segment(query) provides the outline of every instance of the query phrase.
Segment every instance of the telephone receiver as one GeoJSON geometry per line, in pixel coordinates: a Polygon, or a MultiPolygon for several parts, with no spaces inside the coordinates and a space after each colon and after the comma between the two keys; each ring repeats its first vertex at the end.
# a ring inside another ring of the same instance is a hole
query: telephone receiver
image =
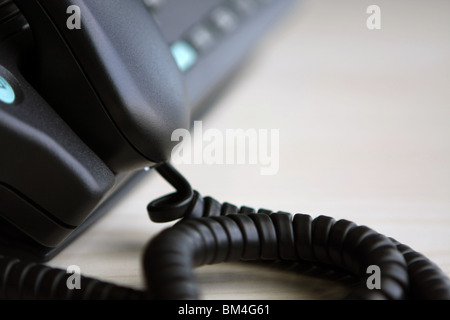
{"type": "MultiPolygon", "coordinates": [[[[182,15],[194,8],[195,18],[204,21],[203,37],[197,37],[156,20],[142,0],[0,0],[0,276],[0,298],[34,297],[59,298],[79,294],[78,298],[141,299],[145,298],[194,299],[198,296],[191,267],[228,261],[260,260],[316,263],[347,271],[361,281],[348,298],[363,299],[401,299],[410,297],[450,299],[450,279],[425,257],[410,248],[367,227],[323,216],[314,219],[304,214],[291,215],[284,212],[222,204],[210,197],[203,197],[168,163],[174,143],[171,139],[173,130],[190,127],[192,113],[219,88],[267,25],[289,8],[290,0],[250,0],[167,1],[167,6],[182,15]],[[27,262],[49,260],[108,210],[118,196],[147,168],[153,168],[175,188],[176,192],[151,202],[147,208],[153,221],[158,222],[180,219],[179,223],[158,235],[148,246],[143,256],[148,291],[141,291],[118,287],[92,279],[84,279],[87,290],[76,293],[66,290],[66,272],[27,262]],[[382,291],[370,291],[365,286],[365,264],[378,265],[383,272],[382,291]],[[212,27],[219,43],[207,51],[204,34],[212,27]],[[81,25],[74,27],[67,23],[70,12],[82,13],[81,25]],[[233,7],[239,3],[254,3],[250,6],[233,7]],[[241,21],[240,32],[234,32],[239,25],[235,21],[241,21]]],[[[177,23],[188,29],[191,22],[180,19],[177,23]]],[[[148,4],[160,1],[144,1],[148,4]]]]}
{"type": "MultiPolygon", "coordinates": [[[[153,167],[168,160],[173,146],[170,135],[176,128],[188,128],[190,115],[181,74],[171,54],[169,46],[142,1],[102,0],[90,1],[16,0],[16,4],[28,23],[35,45],[33,53],[25,59],[18,57],[0,70],[1,82],[14,97],[10,102],[4,99],[1,107],[0,130],[2,155],[0,162],[0,193],[2,218],[41,245],[50,248],[56,247],[84,221],[115,186],[121,175],[147,167],[153,167]],[[68,9],[75,5],[82,14],[80,29],[67,28],[68,9]]],[[[3,236],[11,232],[9,226],[4,226],[3,236]]]]}
{"type": "Polygon", "coordinates": [[[27,19],[38,44],[36,82],[39,91],[46,100],[81,138],[106,164],[115,173],[157,164],[169,160],[172,145],[170,138],[174,129],[189,127],[189,116],[183,82],[168,45],[155,22],[149,15],[142,1],[85,1],[19,0],[15,2],[27,19]],[[82,13],[81,26],[77,29],[70,29],[67,25],[68,16],[65,11],[74,6],[82,13]]]}
{"type": "Polygon", "coordinates": [[[192,115],[201,113],[237,68],[253,44],[291,5],[291,0],[274,1],[266,0],[243,1],[227,0],[144,1],[140,0],[0,0],[0,159],[0,252],[34,260],[48,260],[110,208],[123,192],[149,168],[154,168],[168,161],[175,142],[171,140],[172,131],[190,127],[192,115]],[[197,58],[194,65],[180,65],[174,52],[176,48],[182,60],[197,58]],[[205,31],[213,36],[212,46],[205,46],[205,31]],[[69,24],[74,13],[79,14],[78,26],[69,24]],[[201,28],[204,37],[193,37],[191,31],[201,28]],[[252,6],[237,6],[241,2],[252,3],[252,6]]]}

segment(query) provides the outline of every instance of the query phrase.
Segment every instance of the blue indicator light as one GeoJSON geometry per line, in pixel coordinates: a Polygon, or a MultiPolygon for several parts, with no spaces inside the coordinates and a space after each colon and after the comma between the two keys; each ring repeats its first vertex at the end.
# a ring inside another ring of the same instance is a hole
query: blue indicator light
{"type": "Polygon", "coordinates": [[[15,93],[13,89],[7,80],[0,76],[0,101],[7,104],[12,104],[15,100],[15,93]]]}
{"type": "Polygon", "coordinates": [[[196,51],[192,46],[187,43],[183,41],[179,41],[171,44],[171,52],[177,64],[179,69],[183,72],[187,71],[190,68],[196,63],[198,55],[196,51]]]}

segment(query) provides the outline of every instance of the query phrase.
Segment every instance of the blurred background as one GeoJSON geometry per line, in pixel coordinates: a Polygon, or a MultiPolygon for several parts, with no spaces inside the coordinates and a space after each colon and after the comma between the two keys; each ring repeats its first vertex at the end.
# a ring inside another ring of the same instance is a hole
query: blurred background
{"type": "MultiPolygon", "coordinates": [[[[206,165],[180,164],[176,166],[203,196],[210,195],[220,201],[259,208],[306,213],[314,217],[324,215],[351,220],[394,238],[423,253],[450,275],[450,2],[443,0],[402,0],[390,1],[340,0],[305,0],[297,3],[292,9],[255,48],[211,111],[201,118],[204,129],[279,129],[279,173],[269,176],[262,176],[258,165],[206,165]],[[381,10],[381,29],[370,30],[366,23],[371,14],[365,12],[370,5],[377,5],[381,10]]],[[[106,217],[50,263],[55,266],[79,265],[83,273],[135,287],[143,287],[140,259],[143,247],[149,239],[170,224],[157,225],[150,222],[145,209],[148,202],[172,190],[159,176],[150,175],[106,217]]],[[[210,299],[312,299],[341,297],[344,289],[338,285],[295,274],[237,264],[226,264],[199,268],[197,274],[204,297],[210,299]]]]}

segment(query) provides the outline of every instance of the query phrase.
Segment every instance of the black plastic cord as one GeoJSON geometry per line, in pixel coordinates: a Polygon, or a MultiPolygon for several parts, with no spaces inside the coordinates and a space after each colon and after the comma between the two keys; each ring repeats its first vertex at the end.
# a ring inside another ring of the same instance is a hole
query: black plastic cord
{"type": "Polygon", "coordinates": [[[0,256],[0,299],[80,299],[105,300],[178,299],[199,299],[199,293],[193,271],[195,267],[229,261],[280,261],[297,262],[316,265],[321,268],[325,266],[331,270],[350,275],[358,281],[346,299],[450,299],[450,279],[433,262],[414,250],[365,226],[359,226],[347,220],[335,221],[332,217],[320,216],[314,219],[310,215],[296,214],[260,209],[257,213],[250,207],[240,207],[227,203],[222,204],[210,197],[203,198],[197,191],[193,191],[187,181],[168,163],[157,168],[158,172],[176,188],[176,192],[153,201],[148,207],[150,218],[156,222],[166,222],[181,218],[174,226],[163,231],[148,244],[143,259],[147,287],[146,291],[142,291],[126,288],[91,278],[81,277],[81,290],[69,290],[66,285],[69,275],[66,271],[0,256]],[[376,265],[380,271],[380,289],[369,289],[366,284],[368,266],[376,265]]]}
{"type": "Polygon", "coordinates": [[[17,259],[0,256],[0,300],[142,300],[146,295],[141,291],[123,287],[83,276],[80,277],[80,290],[72,290],[68,289],[67,282],[72,274],[61,269],[53,268],[39,264],[21,261],[17,259]]]}
{"type": "Polygon", "coordinates": [[[198,299],[199,293],[195,283],[193,269],[198,266],[229,261],[279,260],[284,261],[306,261],[328,266],[338,271],[344,271],[358,279],[360,283],[346,298],[351,299],[450,299],[450,281],[438,267],[425,257],[406,246],[384,236],[365,226],[358,226],[351,222],[344,220],[335,221],[329,217],[321,216],[313,220],[310,216],[299,214],[292,216],[282,213],[273,213],[269,215],[259,214],[234,214],[225,216],[196,218],[181,221],[171,228],[164,231],[149,244],[144,257],[145,274],[151,294],[148,298],[167,299],[198,299]],[[381,273],[379,290],[366,288],[367,267],[372,265],[379,266],[381,273]]]}
{"type": "MultiPolygon", "coordinates": [[[[308,215],[287,213],[261,209],[256,214],[254,209],[249,207],[240,207],[227,203],[222,204],[210,197],[202,198],[198,192],[193,191],[189,206],[184,198],[183,206],[188,209],[182,214],[184,218],[172,227],[165,230],[149,243],[144,256],[144,266],[150,299],[198,299],[199,295],[193,271],[195,267],[229,261],[290,261],[309,262],[347,273],[359,280],[359,285],[345,298],[350,299],[443,299],[450,300],[450,280],[439,267],[421,254],[404,245],[365,226],[358,226],[354,223],[346,220],[335,221],[332,217],[320,216],[314,219],[308,215]],[[368,289],[367,284],[367,268],[372,265],[377,266],[381,272],[380,281],[380,289],[368,289]]],[[[181,182],[171,181],[177,189],[177,193],[165,196],[165,209],[170,212],[172,207],[178,209],[177,196],[181,182]]],[[[158,222],[171,221],[169,214],[165,220],[158,207],[158,200],[148,206],[150,218],[154,220],[154,212],[158,213],[158,222]]],[[[164,164],[164,170],[177,172],[170,164],[164,164]]]]}

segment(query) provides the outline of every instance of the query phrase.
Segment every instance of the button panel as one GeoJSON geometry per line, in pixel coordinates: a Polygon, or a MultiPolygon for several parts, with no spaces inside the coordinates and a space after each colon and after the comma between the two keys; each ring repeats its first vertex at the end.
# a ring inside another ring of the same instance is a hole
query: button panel
{"type": "MultiPolygon", "coordinates": [[[[236,32],[240,25],[244,23],[246,19],[257,13],[261,9],[272,2],[272,0],[225,0],[215,7],[199,21],[191,26],[180,39],[171,44],[171,52],[181,72],[186,72],[193,67],[200,57],[214,46],[220,39],[234,32],[236,32]]],[[[157,8],[165,5],[163,0],[142,0],[149,8],[157,8]]]]}

